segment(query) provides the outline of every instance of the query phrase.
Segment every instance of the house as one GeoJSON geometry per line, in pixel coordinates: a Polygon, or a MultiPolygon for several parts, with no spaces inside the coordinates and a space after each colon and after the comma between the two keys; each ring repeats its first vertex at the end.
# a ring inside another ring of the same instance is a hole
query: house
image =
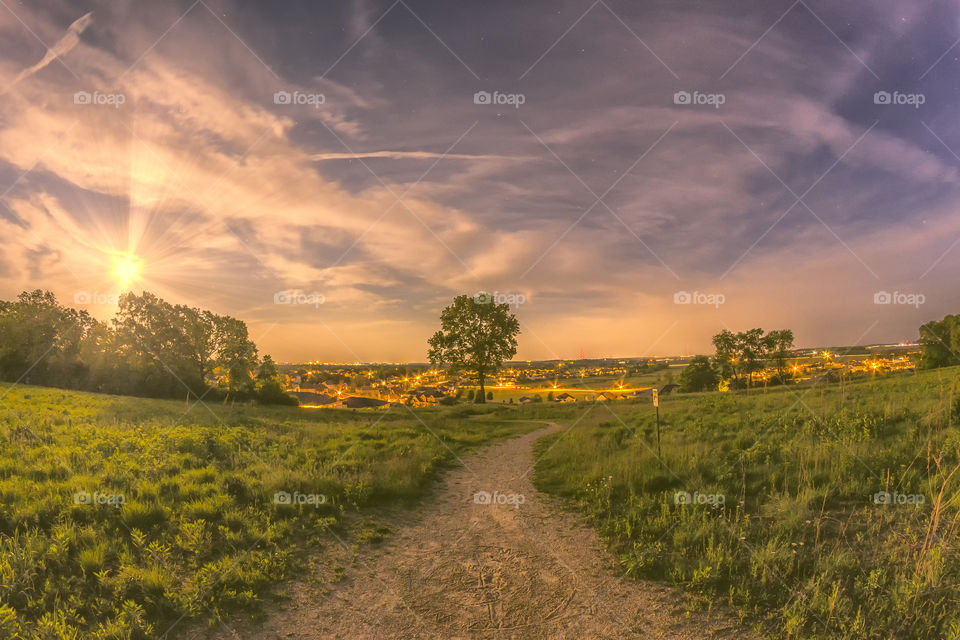
{"type": "Polygon", "coordinates": [[[620,398],[615,394],[608,391],[604,391],[599,394],[596,398],[597,401],[603,401],[614,400],[620,398]]]}
{"type": "Polygon", "coordinates": [[[341,400],[342,405],[347,408],[351,408],[355,409],[362,408],[378,408],[389,404],[387,401],[371,398],[356,396],[349,396],[341,400]]]}
{"type": "Polygon", "coordinates": [[[422,386],[415,389],[410,393],[420,396],[420,395],[431,396],[437,398],[443,397],[445,394],[437,388],[431,387],[422,386]]]}
{"type": "Polygon", "coordinates": [[[438,384],[436,388],[440,391],[446,394],[452,394],[456,392],[456,384],[452,382],[444,382],[438,384]]]}
{"type": "Polygon", "coordinates": [[[576,398],[568,393],[564,392],[554,397],[554,402],[576,402],[576,398]]]}
{"type": "Polygon", "coordinates": [[[297,392],[287,392],[288,395],[296,398],[300,406],[311,407],[328,406],[337,402],[337,397],[319,393],[303,391],[297,392]]]}
{"type": "Polygon", "coordinates": [[[423,393],[419,394],[412,392],[407,397],[406,404],[413,406],[433,406],[438,402],[438,398],[430,394],[423,393]]]}
{"type": "Polygon", "coordinates": [[[408,403],[417,406],[434,406],[443,398],[447,395],[438,389],[430,387],[418,387],[407,394],[408,403]]]}

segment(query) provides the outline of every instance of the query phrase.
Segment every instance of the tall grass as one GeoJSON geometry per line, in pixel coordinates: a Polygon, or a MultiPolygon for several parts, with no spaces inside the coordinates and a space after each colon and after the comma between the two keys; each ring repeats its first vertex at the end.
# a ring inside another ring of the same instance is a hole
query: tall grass
{"type": "Polygon", "coordinates": [[[161,636],[177,621],[221,616],[234,610],[255,611],[272,586],[294,574],[307,554],[317,554],[338,530],[343,514],[387,503],[406,505],[425,494],[436,472],[469,447],[534,427],[525,423],[496,423],[496,409],[467,420],[468,408],[412,413],[404,408],[385,413],[337,411],[308,412],[287,408],[233,408],[106,396],[39,388],[2,386],[0,412],[0,638],[144,638],[161,636]],[[276,492],[324,495],[322,504],[276,503],[276,492]]]}
{"type": "Polygon", "coordinates": [[[663,462],[656,457],[653,407],[624,405],[595,408],[566,434],[541,442],[535,481],[541,489],[567,497],[589,515],[630,576],[674,581],[707,603],[723,600],[772,638],[960,638],[960,562],[958,556],[960,435],[957,396],[959,369],[949,369],[838,386],[808,386],[735,394],[696,394],[665,399],[661,405],[663,462]],[[877,492],[894,493],[893,504],[876,504],[877,492]],[[685,493],[702,496],[701,503],[682,504],[685,493]]]}

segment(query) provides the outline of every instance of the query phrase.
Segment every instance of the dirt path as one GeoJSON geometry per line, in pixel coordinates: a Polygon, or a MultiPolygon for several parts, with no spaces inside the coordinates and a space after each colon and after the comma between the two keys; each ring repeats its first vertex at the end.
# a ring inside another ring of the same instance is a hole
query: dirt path
{"type": "Polygon", "coordinates": [[[549,497],[536,491],[531,481],[534,441],[561,428],[553,423],[549,427],[493,446],[464,459],[464,466],[448,473],[429,502],[392,523],[397,533],[379,547],[361,552],[359,561],[347,570],[347,580],[332,586],[329,594],[323,597],[300,588],[284,611],[273,614],[256,630],[237,631],[241,637],[309,639],[329,638],[482,639],[705,638],[752,636],[718,613],[685,615],[680,594],[664,586],[621,579],[614,573],[614,559],[604,550],[595,532],[577,516],[565,513],[549,497]],[[490,504],[477,504],[473,496],[482,490],[493,494],[490,504]]]}

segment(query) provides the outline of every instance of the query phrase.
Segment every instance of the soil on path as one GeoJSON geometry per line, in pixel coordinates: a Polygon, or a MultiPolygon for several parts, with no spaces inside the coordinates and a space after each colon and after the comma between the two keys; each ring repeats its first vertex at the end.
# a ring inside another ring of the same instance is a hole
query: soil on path
{"type": "Polygon", "coordinates": [[[564,511],[554,499],[537,491],[531,482],[534,441],[562,427],[553,425],[487,448],[464,459],[462,467],[448,472],[422,507],[390,517],[395,534],[378,547],[364,547],[342,582],[329,586],[326,596],[303,584],[295,588],[290,601],[255,628],[237,629],[224,637],[307,640],[326,639],[505,639],[752,638],[755,634],[737,624],[728,613],[718,611],[687,614],[680,591],[657,583],[632,581],[617,575],[614,558],[605,551],[595,531],[579,516],[564,511]]]}

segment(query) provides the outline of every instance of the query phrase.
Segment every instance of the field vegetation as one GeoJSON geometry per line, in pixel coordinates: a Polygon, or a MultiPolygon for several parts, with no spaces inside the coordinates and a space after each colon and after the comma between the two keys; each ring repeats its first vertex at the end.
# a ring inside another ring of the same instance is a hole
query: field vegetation
{"type": "Polygon", "coordinates": [[[682,586],[704,603],[729,603],[748,624],[760,627],[771,637],[862,638],[960,638],[960,473],[960,367],[898,375],[843,385],[809,384],[725,393],[684,394],[661,401],[662,459],[656,457],[654,408],[630,404],[604,405],[565,419],[571,430],[541,441],[535,480],[541,489],[564,497],[591,518],[629,576],[668,581],[682,586]]]}
{"type": "Polygon", "coordinates": [[[378,505],[410,506],[430,489],[433,477],[469,448],[536,427],[530,423],[498,422],[497,408],[460,407],[415,413],[405,407],[381,412],[326,411],[308,412],[286,407],[237,407],[120,397],[28,386],[0,387],[0,638],[151,638],[182,629],[192,620],[213,620],[233,612],[258,612],[276,584],[297,574],[307,558],[321,558],[329,545],[379,542],[390,532],[375,522],[378,505]]]}

